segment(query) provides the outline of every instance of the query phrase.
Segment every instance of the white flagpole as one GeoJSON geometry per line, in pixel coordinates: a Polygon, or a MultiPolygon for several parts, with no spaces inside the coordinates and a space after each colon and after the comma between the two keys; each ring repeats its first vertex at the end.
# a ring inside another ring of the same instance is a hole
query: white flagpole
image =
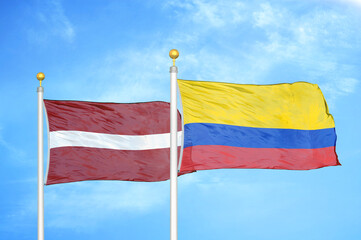
{"type": "Polygon", "coordinates": [[[36,77],[40,81],[40,85],[37,89],[38,97],[38,240],[44,240],[44,192],[43,165],[44,161],[43,150],[43,94],[44,90],[42,86],[41,85],[43,79],[44,81],[45,76],[43,73],[39,72],[36,77]]]}
{"type": "Polygon", "coordinates": [[[170,67],[171,94],[170,107],[170,240],[177,240],[178,235],[177,232],[177,179],[178,174],[177,153],[177,75],[178,69],[175,65],[175,59],[179,56],[179,52],[175,49],[173,49],[169,52],[169,56],[173,59],[173,66],[170,67]]]}

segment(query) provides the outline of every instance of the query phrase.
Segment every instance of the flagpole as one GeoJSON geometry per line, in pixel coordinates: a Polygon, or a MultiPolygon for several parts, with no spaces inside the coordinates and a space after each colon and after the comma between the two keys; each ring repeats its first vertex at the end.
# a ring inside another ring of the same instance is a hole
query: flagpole
{"type": "Polygon", "coordinates": [[[36,76],[40,83],[40,85],[37,89],[38,97],[38,240],[44,240],[44,192],[43,165],[44,161],[43,150],[43,94],[44,90],[42,86],[41,85],[43,79],[44,81],[45,75],[41,72],[39,72],[36,76]]]}
{"type": "Polygon", "coordinates": [[[177,232],[177,219],[178,221],[177,212],[177,178],[178,174],[177,153],[177,77],[178,69],[175,65],[175,59],[179,56],[179,52],[175,49],[170,50],[169,55],[173,60],[173,66],[170,67],[171,94],[170,107],[170,168],[170,240],[177,240],[178,235],[177,232]]]}

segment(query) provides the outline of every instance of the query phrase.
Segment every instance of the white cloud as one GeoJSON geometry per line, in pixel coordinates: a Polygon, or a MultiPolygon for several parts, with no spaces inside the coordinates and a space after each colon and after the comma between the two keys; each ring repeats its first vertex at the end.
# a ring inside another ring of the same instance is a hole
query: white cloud
{"type": "Polygon", "coordinates": [[[344,78],[331,79],[328,81],[320,85],[321,88],[325,95],[327,95],[327,102],[330,107],[334,108],[336,104],[336,100],[340,97],[348,95],[354,93],[358,85],[359,81],[359,80],[353,78],[343,77],[344,78]]]}
{"type": "MultiPolygon", "coordinates": [[[[159,100],[168,100],[169,80],[168,67],[171,62],[168,56],[169,49],[174,47],[179,48],[181,57],[177,60],[179,68],[179,77],[187,79],[261,84],[265,83],[294,81],[294,76],[283,79],[270,75],[278,66],[292,64],[296,67],[294,75],[303,76],[300,80],[314,82],[320,84],[331,79],[339,79],[334,81],[343,81],[344,76],[343,69],[334,48],[359,49],[355,36],[359,35],[353,26],[355,26],[354,18],[332,9],[322,9],[314,8],[300,15],[284,7],[265,2],[258,5],[234,2],[223,2],[199,0],[190,0],[181,2],[173,1],[164,4],[164,11],[170,11],[170,15],[178,14],[174,25],[161,40],[151,41],[142,49],[121,49],[107,54],[93,63],[86,66],[89,74],[80,78],[87,79],[87,83],[78,81],[79,87],[74,87],[73,81],[69,90],[82,88],[98,95],[91,100],[119,102],[133,102],[159,100]],[[245,26],[253,26],[253,32],[249,33],[241,30],[245,26]],[[257,34],[249,39],[248,34],[257,34]],[[105,89],[97,93],[98,88],[105,89]],[[234,41],[228,44],[229,38],[234,41]]],[[[356,71],[353,65],[347,70],[349,77],[357,79],[351,73],[356,71]]]]}
{"type": "Polygon", "coordinates": [[[165,87],[169,85],[169,71],[167,66],[171,66],[171,60],[168,56],[168,49],[156,46],[153,50],[152,48],[139,50],[132,49],[127,51],[121,50],[107,55],[104,64],[99,64],[100,66],[96,74],[96,77],[107,79],[106,84],[103,88],[106,89],[99,96],[97,100],[101,101],[130,102],[138,102],[158,100],[168,100],[159,96],[164,96],[165,87]]]}
{"type": "Polygon", "coordinates": [[[83,182],[49,186],[45,187],[45,203],[46,225],[50,227],[82,229],[87,230],[91,227],[96,227],[98,223],[103,221],[110,217],[122,219],[126,216],[133,215],[142,215],[153,211],[157,211],[161,208],[166,206],[168,202],[169,185],[167,182],[151,183],[123,182],[116,182],[104,181],[98,182],[93,181],[89,182],[83,182]]]}
{"type": "MultiPolygon", "coordinates": [[[[154,182],[150,183],[138,182],[114,181],[88,181],[82,182],[44,186],[44,215],[46,228],[66,228],[78,231],[84,231],[88,232],[97,227],[102,225],[101,223],[111,218],[117,221],[125,221],[129,219],[145,215],[155,211],[161,211],[169,208],[169,182],[154,182]]],[[[36,219],[37,211],[37,200],[34,194],[37,188],[33,188],[30,195],[23,196],[14,203],[17,207],[11,212],[2,216],[5,222],[9,222],[7,231],[16,231],[25,224],[33,224],[33,219],[36,219]]],[[[19,183],[29,182],[32,186],[36,186],[36,179],[28,179],[19,181],[19,183]]],[[[17,183],[15,180],[10,183],[17,183]]]]}
{"type": "Polygon", "coordinates": [[[39,24],[37,28],[32,28],[27,31],[31,40],[37,42],[46,42],[51,36],[55,36],[59,37],[68,42],[72,42],[75,37],[75,30],[73,25],[68,18],[65,13],[62,5],[60,0],[53,0],[42,3],[39,7],[39,10],[36,12],[36,16],[39,21],[39,24]]]}
{"type": "MultiPolygon", "coordinates": [[[[334,8],[326,9],[321,9],[315,8],[299,16],[289,10],[282,7],[277,7],[267,4],[260,4],[260,10],[256,10],[253,15],[255,19],[255,25],[263,30],[267,37],[267,41],[258,41],[256,49],[261,50],[253,53],[259,58],[267,58],[268,67],[266,70],[271,71],[274,67],[285,64],[286,66],[293,65],[296,71],[295,74],[302,75],[300,80],[313,82],[319,84],[327,97],[328,104],[334,107],[337,98],[353,93],[358,83],[357,77],[358,75],[357,66],[343,61],[345,60],[342,56],[351,49],[353,53],[360,51],[361,35],[355,28],[358,20],[353,16],[345,15],[342,11],[334,8]]],[[[352,59],[351,55],[348,59],[352,59]]],[[[280,69],[281,73],[284,69],[280,69]]]]}
{"type": "Polygon", "coordinates": [[[351,93],[355,92],[355,89],[359,81],[353,78],[344,78],[342,79],[341,80],[339,84],[341,85],[339,87],[342,92],[347,93],[351,93]]]}
{"type": "MultiPolygon", "coordinates": [[[[205,221],[212,219],[217,219],[222,218],[223,223],[238,221],[241,213],[243,219],[256,219],[260,217],[271,216],[277,213],[284,203],[278,202],[269,203],[266,199],[273,192],[280,192],[293,186],[291,182],[281,182],[283,181],[265,183],[264,181],[258,182],[253,176],[252,179],[239,178],[239,170],[231,170],[217,170],[217,172],[212,170],[200,171],[195,174],[185,175],[179,179],[180,193],[183,197],[182,202],[187,201],[196,194],[197,201],[187,205],[186,211],[191,212],[197,210],[197,217],[202,216],[205,221]],[[211,212],[207,211],[210,209],[199,206],[206,202],[209,207],[214,206],[211,212]],[[222,206],[218,206],[219,201],[223,203],[222,206]],[[273,205],[270,209],[268,205],[273,205]]],[[[219,224],[210,220],[203,225],[219,224]]]]}
{"type": "MultiPolygon", "coordinates": [[[[170,48],[165,48],[162,43],[153,43],[145,48],[137,49],[132,48],[115,50],[111,52],[106,53],[90,62],[84,62],[73,71],[71,79],[56,79],[52,82],[62,81],[62,84],[54,92],[59,94],[55,98],[75,99],[89,101],[118,102],[126,103],[131,102],[160,101],[169,101],[169,68],[172,62],[168,55],[170,48]],[[74,82],[72,79],[78,79],[74,82]]],[[[48,91],[51,91],[48,86],[48,91]]]]}
{"type": "Polygon", "coordinates": [[[189,76],[194,77],[190,80],[201,80],[223,82],[246,83],[251,84],[256,82],[263,73],[262,70],[268,67],[267,62],[264,62],[264,58],[255,58],[250,55],[246,61],[238,61],[236,57],[242,54],[238,50],[234,50],[233,55],[224,54],[226,55],[221,55],[215,52],[212,52],[205,48],[202,48],[186,56],[182,60],[182,72],[179,74],[180,78],[189,78],[189,76]]]}
{"type": "Polygon", "coordinates": [[[18,161],[23,161],[26,155],[25,151],[16,147],[7,141],[3,138],[2,130],[3,130],[1,126],[0,129],[0,147],[4,149],[6,151],[2,152],[5,153],[7,152],[12,159],[16,159],[18,161]]]}
{"type": "Polygon", "coordinates": [[[184,27],[190,18],[195,24],[187,25],[187,29],[176,34],[179,45],[183,43],[192,54],[188,54],[181,59],[183,64],[179,74],[182,79],[188,76],[196,80],[204,80],[262,84],[263,83],[301,81],[307,81],[320,84],[326,93],[330,89],[339,93],[332,94],[331,101],[335,103],[334,99],[354,92],[350,90],[357,86],[358,66],[348,62],[357,52],[361,52],[361,32],[357,30],[357,26],[361,24],[360,19],[347,9],[334,7],[327,8],[307,6],[308,11],[301,11],[271,2],[264,2],[259,4],[243,3],[237,7],[230,3],[222,4],[212,1],[187,1],[183,3],[171,2],[174,9],[181,8],[183,12],[179,12],[178,25],[184,27]],[[230,9],[237,11],[242,17],[236,18],[230,13],[230,9]],[[290,65],[293,69],[293,73],[286,70],[290,65]],[[332,88],[327,87],[332,81],[332,88]],[[249,26],[254,26],[251,32],[249,26]],[[209,40],[213,44],[206,44],[209,40]],[[240,19],[235,22],[231,19],[240,19]]]}
{"type": "Polygon", "coordinates": [[[229,24],[236,24],[241,23],[244,19],[244,5],[242,2],[234,1],[218,1],[196,0],[188,0],[183,2],[173,1],[168,1],[165,5],[166,8],[170,8],[174,7],[182,9],[182,11],[187,11],[187,17],[183,17],[183,12],[178,14],[179,18],[184,19],[181,21],[188,21],[189,18],[195,23],[200,24],[206,28],[213,27],[218,28],[223,27],[229,24]]]}
{"type": "Polygon", "coordinates": [[[261,27],[270,26],[268,25],[276,26],[280,24],[282,20],[283,16],[282,12],[281,12],[276,9],[272,8],[270,4],[268,3],[262,3],[260,6],[261,10],[260,10],[253,12],[254,24],[257,27],[261,27]]]}
{"type": "Polygon", "coordinates": [[[361,7],[361,0],[332,0],[334,1],[347,4],[350,4],[354,6],[361,7]]]}

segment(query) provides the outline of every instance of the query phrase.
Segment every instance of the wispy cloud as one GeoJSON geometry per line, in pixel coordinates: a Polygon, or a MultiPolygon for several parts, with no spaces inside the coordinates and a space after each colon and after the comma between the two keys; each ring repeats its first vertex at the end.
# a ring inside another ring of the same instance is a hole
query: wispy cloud
{"type": "Polygon", "coordinates": [[[69,19],[66,15],[63,7],[60,0],[52,0],[44,2],[39,5],[38,10],[35,15],[38,23],[36,28],[29,28],[28,32],[30,40],[43,43],[47,41],[51,37],[59,37],[64,40],[68,42],[73,42],[75,35],[75,30],[73,25],[69,19]]]}
{"type": "MultiPolygon", "coordinates": [[[[219,172],[215,175],[213,171],[201,171],[196,174],[186,175],[179,179],[180,193],[183,197],[182,201],[191,201],[189,192],[196,193],[197,203],[187,204],[187,211],[197,211],[197,217],[202,216],[208,219],[208,217],[217,219],[222,218],[222,222],[244,221],[239,218],[240,214],[243,219],[255,219],[276,214],[279,209],[285,206],[283,202],[270,202],[268,196],[275,192],[281,192],[294,185],[290,182],[281,182],[283,181],[265,183],[264,181],[260,182],[253,180],[255,179],[241,181],[238,175],[238,182],[231,176],[230,172],[224,173],[219,172]],[[215,206],[211,212],[198,205],[205,202],[210,206],[215,206]],[[219,206],[217,202],[222,202],[226,205],[219,206]]],[[[213,222],[208,222],[204,225],[217,224],[213,222]]]]}
{"type": "MultiPolygon", "coordinates": [[[[228,1],[224,2],[218,2],[203,0],[188,0],[183,2],[173,1],[163,3],[163,10],[174,16],[174,26],[156,40],[149,40],[142,49],[133,48],[116,50],[85,66],[89,75],[79,79],[86,79],[87,83],[78,80],[79,87],[92,92],[92,100],[127,102],[137,101],[168,100],[168,96],[163,93],[168,90],[169,82],[168,69],[163,66],[170,66],[170,60],[167,55],[169,49],[174,47],[179,48],[181,55],[178,61],[180,78],[255,84],[300,81],[309,81],[322,85],[326,82],[341,82],[346,78],[353,78],[355,83],[351,87],[357,87],[359,79],[357,72],[358,66],[348,61],[344,56],[349,50],[351,55],[361,52],[361,35],[354,26],[358,24],[359,19],[352,15],[348,16],[342,10],[312,7],[309,11],[300,13],[286,7],[268,2],[264,2],[260,4],[228,1]],[[100,87],[104,90],[95,97],[93,93],[100,87]]],[[[72,81],[69,90],[77,88],[72,81]]],[[[341,84],[335,84],[338,88],[341,84]]]]}
{"type": "Polygon", "coordinates": [[[157,183],[116,182],[85,182],[50,186],[45,188],[45,204],[47,223],[48,227],[65,228],[71,228],[88,230],[90,226],[95,227],[98,223],[103,221],[110,216],[115,217],[114,213],[121,218],[130,214],[134,216],[137,215],[142,215],[149,212],[159,210],[160,207],[165,206],[168,200],[168,186],[165,182],[157,183]]]}
{"type": "Polygon", "coordinates": [[[358,66],[348,62],[343,57],[347,51],[361,51],[360,45],[361,41],[361,34],[353,27],[361,23],[357,16],[345,14],[342,9],[314,7],[305,12],[300,13],[286,7],[268,2],[264,2],[259,4],[243,3],[238,6],[230,4],[219,4],[212,1],[199,1],[195,0],[182,3],[172,2],[171,5],[175,10],[182,9],[179,26],[188,25],[188,29],[179,36],[177,33],[178,43],[182,40],[191,46],[191,54],[182,59],[184,66],[180,74],[182,76],[187,75],[187,71],[197,74],[193,77],[198,79],[244,83],[263,83],[301,81],[309,81],[321,84],[329,81],[343,82],[347,75],[352,77],[354,83],[351,87],[356,87],[359,80],[357,72],[358,66]],[[289,67],[291,65],[292,72],[277,75],[285,70],[282,65],[289,67]],[[237,19],[230,9],[236,10],[242,17],[237,19]],[[212,43],[212,48],[203,40],[208,38],[212,43]],[[231,38],[233,49],[229,48],[227,43],[231,38]],[[204,10],[203,6],[211,5],[210,10],[204,10]],[[198,20],[193,19],[193,15],[199,15],[198,20]],[[187,24],[191,20],[192,24],[187,24]],[[254,27],[249,29],[249,25],[254,27]],[[235,48],[238,44],[240,48],[235,48]],[[348,66],[347,71],[344,66],[348,66]]]}
{"type": "Polygon", "coordinates": [[[348,95],[354,93],[356,88],[357,88],[359,82],[360,81],[353,78],[349,78],[345,77],[345,78],[338,79],[340,78],[334,79],[330,79],[332,80],[324,83],[320,86],[322,90],[328,94],[328,98],[327,101],[329,106],[333,107],[337,104],[336,103],[337,98],[348,95]]]}
{"type": "Polygon", "coordinates": [[[360,7],[361,9],[361,1],[359,0],[329,0],[331,1],[347,4],[349,4],[353,6],[360,7]]]}
{"type": "MultiPolygon", "coordinates": [[[[51,228],[70,228],[79,231],[89,231],[89,229],[94,229],[109,218],[117,219],[121,220],[147,214],[154,211],[158,211],[164,207],[167,208],[169,200],[169,185],[167,182],[145,183],[129,182],[107,181],[92,181],[88,182],[84,182],[45,186],[45,226],[51,228]]],[[[29,222],[29,218],[33,218],[37,215],[36,204],[36,198],[28,196],[19,200],[15,203],[17,206],[16,210],[7,214],[1,216],[15,228],[6,231],[15,231],[20,223],[29,222]]]]}
{"type": "Polygon", "coordinates": [[[2,132],[3,130],[1,126],[0,129],[0,151],[3,153],[1,154],[6,156],[6,154],[12,158],[12,159],[21,160],[25,158],[26,154],[22,149],[20,149],[14,145],[9,143],[9,142],[4,139],[2,132]],[[5,150],[1,150],[2,147],[5,150]]]}
{"type": "Polygon", "coordinates": [[[214,27],[218,28],[226,26],[228,24],[236,24],[241,23],[244,19],[244,5],[242,2],[232,1],[218,1],[196,0],[188,0],[183,2],[175,1],[168,1],[163,7],[170,8],[174,8],[177,13],[178,17],[183,18],[183,21],[190,21],[201,25],[207,28],[214,27]],[[187,17],[185,18],[183,17],[184,11],[186,11],[187,17]]]}
{"type": "Polygon", "coordinates": [[[99,69],[100,77],[104,77],[104,76],[112,82],[98,98],[99,101],[137,102],[157,100],[168,100],[158,97],[163,95],[164,88],[168,86],[168,80],[169,78],[167,69],[163,66],[170,66],[171,62],[167,55],[169,50],[163,47],[157,45],[155,48],[151,48],[139,50],[133,49],[125,51],[123,50],[108,54],[99,69]]]}
{"type": "Polygon", "coordinates": [[[284,16],[282,12],[278,9],[274,9],[269,3],[264,3],[260,4],[260,10],[257,10],[253,12],[254,23],[253,21],[254,26],[258,27],[273,26],[271,27],[281,26],[281,25],[284,20],[284,16]]]}

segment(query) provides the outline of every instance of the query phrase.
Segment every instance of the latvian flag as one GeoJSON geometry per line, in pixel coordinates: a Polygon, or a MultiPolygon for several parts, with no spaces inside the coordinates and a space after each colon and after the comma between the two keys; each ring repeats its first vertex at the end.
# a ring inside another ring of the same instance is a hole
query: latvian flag
{"type": "MultiPolygon", "coordinates": [[[[170,165],[169,161],[170,135],[170,104],[165,102],[151,102],[127,104],[71,101],[44,100],[48,119],[49,133],[49,140],[48,144],[50,150],[46,183],[47,185],[88,180],[114,180],[137,181],[160,181],[169,179],[170,165]]],[[[181,121],[180,114],[178,114],[178,146],[181,141],[181,121]]]]}

